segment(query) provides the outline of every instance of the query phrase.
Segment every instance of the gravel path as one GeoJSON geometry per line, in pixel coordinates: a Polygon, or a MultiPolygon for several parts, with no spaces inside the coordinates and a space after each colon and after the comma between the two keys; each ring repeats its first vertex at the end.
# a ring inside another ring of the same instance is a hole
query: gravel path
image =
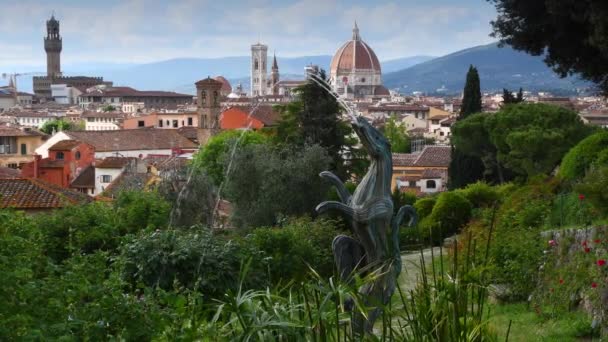
{"type": "MultiPolygon", "coordinates": [[[[402,271],[399,277],[399,282],[403,291],[408,292],[414,288],[421,271],[420,266],[420,251],[417,251],[401,255],[402,262],[402,271]]],[[[428,265],[432,260],[432,255],[438,256],[440,252],[440,247],[433,247],[431,253],[431,248],[424,249],[422,252],[425,264],[428,265]]]]}

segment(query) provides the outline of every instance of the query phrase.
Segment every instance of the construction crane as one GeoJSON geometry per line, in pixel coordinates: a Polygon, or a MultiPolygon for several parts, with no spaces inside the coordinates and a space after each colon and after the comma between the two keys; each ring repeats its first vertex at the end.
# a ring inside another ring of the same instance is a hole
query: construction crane
{"type": "Polygon", "coordinates": [[[42,75],[46,75],[46,73],[38,72],[29,72],[27,73],[2,73],[2,78],[4,79],[8,79],[9,81],[8,88],[12,89],[15,100],[15,105],[18,105],[19,101],[18,102],[18,97],[17,78],[20,76],[29,76],[42,75]]]}

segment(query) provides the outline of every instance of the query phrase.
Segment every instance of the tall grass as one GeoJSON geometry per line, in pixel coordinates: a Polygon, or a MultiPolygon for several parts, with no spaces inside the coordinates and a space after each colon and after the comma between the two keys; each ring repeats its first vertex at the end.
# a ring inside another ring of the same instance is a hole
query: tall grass
{"type": "MultiPolygon", "coordinates": [[[[457,243],[447,249],[441,249],[438,256],[432,255],[438,261],[427,265],[420,249],[419,281],[413,289],[405,289],[398,285],[394,300],[381,309],[381,316],[374,328],[373,333],[360,336],[356,334],[357,315],[367,317],[376,307],[368,307],[356,289],[371,279],[359,279],[353,285],[337,281],[335,277],[324,279],[311,269],[309,280],[300,284],[289,283],[262,290],[248,290],[241,286],[235,291],[226,293],[224,298],[201,307],[207,314],[197,314],[194,320],[192,310],[176,320],[187,320],[188,324],[177,324],[165,336],[165,340],[196,339],[210,341],[440,341],[493,341],[498,339],[488,326],[487,313],[484,306],[487,295],[483,271],[487,255],[475,255],[475,240],[465,239],[468,246],[461,246],[457,243]]],[[[241,280],[245,278],[247,267],[243,268],[241,280]]]]}

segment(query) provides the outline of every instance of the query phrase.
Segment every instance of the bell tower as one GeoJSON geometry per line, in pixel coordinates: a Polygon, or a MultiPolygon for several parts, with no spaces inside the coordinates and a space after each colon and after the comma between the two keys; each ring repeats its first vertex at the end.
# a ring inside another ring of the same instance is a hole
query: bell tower
{"type": "Polygon", "coordinates": [[[272,95],[276,95],[275,96],[279,95],[279,86],[278,84],[280,75],[279,74],[279,68],[277,63],[276,54],[274,54],[273,59],[273,63],[271,71],[271,77],[272,95]]]}
{"type": "Polygon", "coordinates": [[[258,43],[251,46],[251,93],[252,97],[267,95],[267,91],[266,87],[267,83],[267,54],[268,46],[258,43]]]}
{"type": "Polygon", "coordinates": [[[220,102],[221,98],[220,92],[223,85],[223,83],[208,77],[195,83],[197,91],[197,108],[199,120],[198,139],[201,145],[205,144],[208,139],[220,130],[220,125],[219,118],[221,110],[220,102]]]}
{"type": "Polygon", "coordinates": [[[62,39],[60,35],[60,26],[59,21],[55,20],[54,15],[46,22],[47,31],[47,35],[44,39],[44,45],[47,56],[47,76],[50,78],[61,76],[60,56],[62,49],[62,39]]]}

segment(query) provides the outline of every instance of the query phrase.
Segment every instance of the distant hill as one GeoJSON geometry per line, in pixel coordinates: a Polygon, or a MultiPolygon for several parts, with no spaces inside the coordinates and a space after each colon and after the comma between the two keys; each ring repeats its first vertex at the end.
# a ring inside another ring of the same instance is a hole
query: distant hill
{"type": "MultiPolygon", "coordinates": [[[[194,83],[204,77],[221,75],[227,78],[234,86],[241,82],[244,89],[249,90],[250,56],[236,56],[234,57],[212,58],[180,58],[144,64],[113,64],[109,63],[92,65],[82,64],[64,66],[64,73],[68,76],[77,75],[102,76],[106,80],[111,80],[116,85],[130,86],[142,90],[163,90],[195,94],[194,83]]],[[[304,66],[311,64],[318,65],[328,71],[332,56],[326,55],[286,58],[276,57],[282,79],[304,79],[304,66]]],[[[432,58],[428,56],[414,56],[390,60],[381,63],[384,73],[403,69],[432,58]]],[[[21,77],[20,82],[20,89],[24,91],[32,91],[31,77],[21,77]]],[[[269,70],[273,59],[269,59],[269,70]]],[[[36,69],[44,69],[40,67],[36,69]]]]}
{"type": "Polygon", "coordinates": [[[405,69],[383,75],[383,82],[388,88],[397,89],[403,93],[411,93],[415,91],[421,91],[427,93],[437,93],[456,94],[461,92],[464,85],[466,73],[471,64],[477,67],[480,75],[481,86],[483,91],[496,91],[506,88],[514,90],[521,87],[525,90],[536,91],[543,90],[561,93],[572,92],[577,88],[586,88],[589,84],[574,77],[561,79],[548,67],[544,64],[542,56],[532,56],[522,52],[516,51],[509,47],[500,48],[496,43],[480,46],[463,50],[427,61],[405,69]]]}

